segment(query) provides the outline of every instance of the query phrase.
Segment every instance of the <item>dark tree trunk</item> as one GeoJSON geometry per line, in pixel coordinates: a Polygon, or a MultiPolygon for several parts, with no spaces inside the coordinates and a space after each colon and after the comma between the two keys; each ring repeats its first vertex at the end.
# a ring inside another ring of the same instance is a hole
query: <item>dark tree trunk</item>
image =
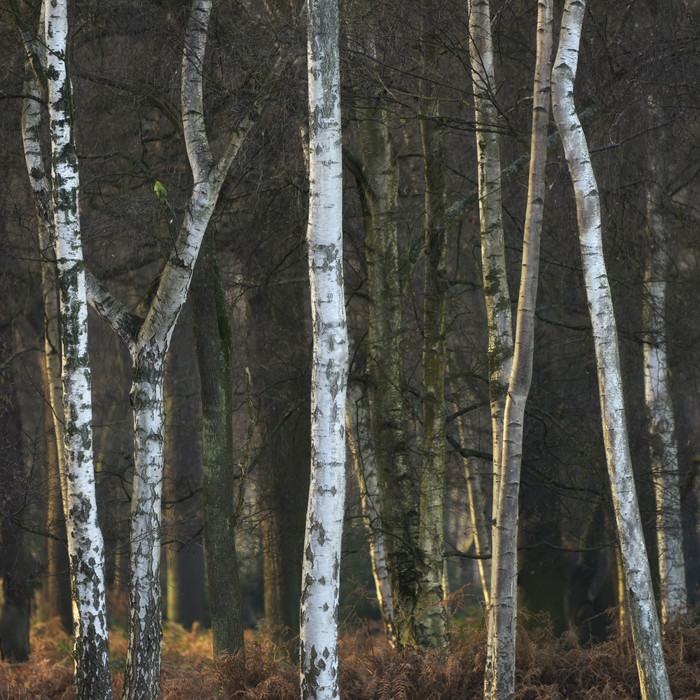
{"type": "Polygon", "coordinates": [[[235,462],[232,422],[232,332],[228,317],[220,273],[210,232],[205,239],[193,280],[192,293],[195,339],[200,378],[200,386],[203,421],[203,470],[202,499],[206,560],[214,655],[226,652],[232,654],[243,649],[243,626],[242,603],[235,538],[236,521],[234,507],[237,474],[235,462]]]}

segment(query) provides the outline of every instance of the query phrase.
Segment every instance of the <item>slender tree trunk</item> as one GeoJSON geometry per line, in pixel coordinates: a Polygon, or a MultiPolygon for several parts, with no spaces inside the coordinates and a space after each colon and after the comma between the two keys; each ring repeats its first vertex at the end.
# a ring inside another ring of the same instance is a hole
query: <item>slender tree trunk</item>
{"type": "MultiPolygon", "coordinates": [[[[495,77],[489,0],[469,0],[470,59],[474,91],[477,152],[478,156],[478,187],[483,279],[489,341],[488,355],[492,434],[493,476],[493,504],[494,528],[492,532],[492,542],[496,539],[495,520],[499,511],[503,426],[503,421],[509,379],[511,373],[513,350],[512,323],[506,268],[503,223],[502,218],[500,149],[498,139],[498,115],[495,103],[495,77]]],[[[491,637],[495,626],[489,621],[485,681],[487,697],[491,691],[493,641],[491,637]]],[[[493,572],[488,613],[489,620],[494,613],[493,572]]],[[[492,570],[499,565],[492,555],[492,570]]]]}
{"type": "Polygon", "coordinates": [[[371,436],[371,422],[368,409],[362,389],[358,383],[351,383],[348,388],[346,427],[348,442],[353,459],[360,492],[362,513],[369,544],[370,557],[378,602],[387,639],[392,647],[396,646],[392,592],[389,581],[385,541],[382,528],[382,512],[376,461],[371,436]]]}
{"type": "MultiPolygon", "coordinates": [[[[661,591],[661,612],[663,625],[685,614],[688,606],[683,545],[679,473],[674,414],[669,388],[666,341],[666,281],[668,270],[669,248],[668,216],[664,207],[665,186],[664,154],[668,153],[666,136],[663,129],[655,130],[658,141],[649,145],[648,151],[647,216],[649,251],[645,272],[645,295],[643,299],[644,343],[644,379],[646,407],[649,421],[651,464],[656,504],[656,530],[661,591]]],[[[650,100],[649,111],[654,123],[663,119],[662,109],[656,105],[653,96],[650,100]]]]}
{"type": "Polygon", "coordinates": [[[39,213],[37,226],[39,250],[41,257],[41,288],[44,316],[44,373],[48,394],[47,423],[52,434],[47,449],[47,529],[54,537],[48,540],[48,592],[50,617],[59,616],[66,631],[72,629],[72,619],[68,556],[65,540],[66,534],[63,504],[65,497],[65,461],[63,402],[61,379],[61,357],[58,292],[55,258],[50,230],[53,228],[53,207],[51,199],[51,190],[41,146],[42,110],[43,92],[35,75],[31,73],[25,84],[26,96],[23,103],[22,132],[26,168],[39,213]]]}
{"type": "MultiPolygon", "coordinates": [[[[444,180],[445,150],[443,133],[436,121],[440,111],[440,103],[431,76],[439,71],[436,35],[425,30],[422,41],[423,69],[428,74],[422,85],[423,117],[420,124],[423,153],[425,193],[425,274],[423,320],[422,374],[423,452],[421,473],[418,576],[414,625],[416,642],[424,646],[443,647],[447,645],[447,616],[443,601],[443,511],[445,464],[445,405],[446,329],[446,241],[445,218],[446,197],[444,180]]],[[[424,3],[424,12],[431,12],[430,1],[424,3]]]]}
{"type": "MultiPolygon", "coordinates": [[[[167,619],[189,629],[196,622],[203,623],[205,619],[205,559],[201,529],[202,497],[198,488],[202,474],[202,443],[198,437],[202,423],[199,377],[196,366],[195,344],[190,307],[185,306],[174,332],[165,372],[165,414],[164,477],[167,505],[166,511],[170,524],[167,550],[165,560],[167,564],[167,619]]],[[[206,314],[209,310],[202,306],[200,313],[206,314]]]]}
{"type": "Polygon", "coordinates": [[[643,699],[671,699],[671,695],[662,647],[658,621],[635,486],[627,433],[616,327],[611,294],[603,254],[599,197],[586,140],[574,104],[574,85],[585,6],[585,0],[567,0],[563,13],[559,47],[553,71],[553,104],[556,123],[561,137],[575,192],[582,259],[597,361],[604,440],[627,592],[631,625],[643,699]]]}
{"type": "Polygon", "coordinates": [[[397,644],[402,645],[414,643],[413,616],[416,592],[416,548],[418,533],[419,516],[416,480],[410,463],[402,387],[400,340],[402,325],[398,238],[398,198],[399,168],[389,125],[390,115],[382,104],[382,97],[378,95],[360,105],[358,112],[363,161],[363,194],[366,206],[365,229],[369,303],[368,388],[372,431],[382,505],[382,523],[387,549],[387,563],[394,607],[394,619],[397,644]]]}
{"type": "Polygon", "coordinates": [[[506,268],[502,214],[500,149],[498,139],[499,120],[495,101],[495,80],[489,0],[469,0],[470,57],[474,90],[478,172],[479,202],[483,276],[489,339],[489,388],[491,404],[494,485],[493,492],[494,514],[498,512],[498,499],[501,468],[503,419],[513,356],[512,322],[506,268]]]}
{"type": "Polygon", "coordinates": [[[30,654],[30,619],[32,596],[31,576],[32,572],[31,559],[26,548],[23,528],[18,520],[25,506],[27,474],[23,462],[21,444],[22,427],[14,387],[14,374],[11,370],[13,350],[11,326],[0,327],[0,480],[2,487],[0,502],[0,576],[2,580],[2,602],[0,606],[0,658],[11,663],[28,661],[30,654]]]}
{"type": "Polygon", "coordinates": [[[204,243],[205,247],[198,262],[193,283],[193,305],[198,311],[194,316],[195,340],[199,367],[203,421],[203,467],[202,500],[204,535],[214,656],[225,653],[233,654],[243,649],[242,599],[239,580],[235,538],[236,525],[233,508],[237,475],[234,454],[232,414],[232,334],[211,231],[204,243]]]}
{"type": "MultiPolygon", "coordinates": [[[[482,591],[485,603],[488,609],[490,598],[491,562],[491,523],[486,510],[488,499],[484,485],[484,479],[477,465],[477,458],[462,457],[465,472],[467,489],[467,498],[474,539],[474,546],[477,557],[477,564],[482,591]]],[[[458,433],[461,447],[469,444],[462,415],[457,415],[458,433]]],[[[454,407],[456,412],[460,411],[458,406],[455,402],[454,407]]]]}
{"type": "Polygon", "coordinates": [[[311,396],[311,472],[302,578],[302,593],[300,623],[300,655],[301,693],[303,698],[329,699],[338,696],[338,656],[337,633],[339,583],[345,488],[345,427],[348,345],[344,303],[342,229],[342,170],[339,55],[338,44],[339,21],[337,0],[310,0],[308,7],[309,167],[309,205],[308,238],[313,337],[311,396]]]}
{"type": "Polygon", "coordinates": [[[86,288],[78,208],[78,167],[72,132],[70,88],[66,59],[68,48],[68,0],[53,0],[45,4],[45,36],[47,44],[48,101],[51,130],[55,248],[61,314],[62,378],[65,437],[65,509],[74,611],[74,650],[76,693],[79,699],[110,698],[112,694],[105,598],[103,538],[98,525],[92,443],[92,415],[91,382],[87,341],[87,315],[86,288]]]}
{"type": "Polygon", "coordinates": [[[553,0],[541,0],[538,4],[537,39],[537,56],[535,72],[530,166],[514,358],[504,417],[501,493],[497,499],[498,507],[493,545],[494,566],[492,572],[493,613],[489,618],[489,637],[494,649],[487,655],[492,659],[491,678],[485,678],[485,697],[510,698],[514,696],[517,607],[517,550],[519,507],[519,494],[525,407],[531,384],[534,353],[534,335],[540,247],[545,191],[546,140],[549,120],[553,0]]]}

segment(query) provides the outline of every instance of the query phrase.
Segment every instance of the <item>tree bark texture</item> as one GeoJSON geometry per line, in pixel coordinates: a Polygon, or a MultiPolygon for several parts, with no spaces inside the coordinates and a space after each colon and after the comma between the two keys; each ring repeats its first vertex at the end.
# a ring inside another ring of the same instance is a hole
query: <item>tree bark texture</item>
{"type": "Polygon", "coordinates": [[[333,698],[338,696],[338,657],[337,634],[339,583],[345,488],[345,428],[348,346],[344,298],[342,232],[342,158],[338,32],[339,28],[337,0],[311,0],[308,4],[309,178],[309,218],[307,232],[311,294],[313,345],[311,391],[311,474],[302,577],[300,640],[301,692],[303,698],[333,698]]]}
{"type": "Polygon", "coordinates": [[[545,191],[546,142],[549,117],[553,12],[553,0],[541,0],[538,4],[537,35],[537,54],[533,95],[533,111],[530,166],[514,356],[504,417],[501,493],[497,499],[496,527],[494,531],[492,581],[493,612],[489,617],[489,639],[494,649],[487,655],[492,661],[492,667],[486,670],[493,675],[485,680],[486,698],[512,698],[515,691],[515,676],[518,560],[517,556],[520,479],[526,402],[530,389],[534,356],[534,337],[539,265],[539,259],[545,191]]]}
{"type": "Polygon", "coordinates": [[[496,86],[489,0],[469,0],[470,59],[474,91],[478,172],[478,188],[484,293],[486,304],[489,341],[488,357],[489,365],[489,388],[491,404],[494,484],[494,513],[498,512],[498,500],[501,466],[503,419],[513,354],[512,322],[506,268],[502,213],[500,148],[498,139],[499,121],[495,98],[496,86]]]}
{"type": "MultiPolygon", "coordinates": [[[[490,6],[488,0],[469,0],[470,60],[474,93],[478,171],[478,191],[483,279],[488,331],[489,388],[491,412],[493,469],[493,496],[492,511],[494,518],[499,511],[503,426],[506,399],[512,364],[513,349],[512,322],[507,281],[502,213],[500,149],[498,139],[498,114],[495,102],[495,75],[491,28],[490,6]]],[[[490,655],[493,645],[491,637],[494,626],[489,624],[485,681],[486,694],[490,694],[493,660],[490,655]]],[[[489,619],[493,613],[494,592],[492,587],[490,596],[489,619]]],[[[492,535],[492,543],[496,537],[495,526],[492,535]]]]}
{"type": "MultiPolygon", "coordinates": [[[[648,178],[646,190],[647,227],[649,252],[645,272],[645,294],[643,298],[644,343],[643,347],[645,400],[649,424],[651,465],[656,505],[656,528],[661,594],[661,613],[663,626],[687,612],[686,570],[683,546],[678,454],[675,433],[675,420],[669,385],[666,334],[666,295],[670,240],[669,219],[664,200],[667,196],[665,184],[667,180],[664,154],[668,153],[668,138],[663,128],[651,132],[657,137],[647,150],[648,178]]],[[[652,95],[649,99],[649,113],[653,123],[663,122],[663,110],[652,95]]]]}
{"type": "MultiPolygon", "coordinates": [[[[443,514],[445,463],[446,292],[447,288],[446,270],[445,185],[445,148],[443,131],[437,122],[440,112],[440,103],[432,78],[439,73],[437,36],[424,28],[422,40],[423,71],[427,74],[423,82],[422,118],[420,124],[423,155],[425,194],[424,236],[425,240],[425,272],[423,314],[422,382],[422,414],[423,420],[422,465],[420,488],[420,518],[418,546],[416,605],[414,616],[415,638],[418,644],[429,647],[443,647],[447,645],[447,619],[442,582],[443,576],[443,514]]],[[[424,1],[424,10],[429,14],[432,4],[424,1]]]]}
{"type": "Polygon", "coordinates": [[[36,75],[31,73],[25,84],[26,97],[23,102],[22,123],[22,134],[26,168],[38,211],[37,226],[39,252],[41,257],[41,288],[44,317],[44,373],[48,396],[47,422],[52,433],[47,450],[47,530],[54,535],[47,543],[49,616],[59,616],[66,631],[72,629],[72,618],[68,555],[65,543],[66,533],[63,505],[65,498],[65,447],[62,388],[61,381],[61,350],[58,291],[55,254],[53,247],[53,205],[50,185],[41,146],[42,104],[44,95],[36,75]]]}
{"type": "Polygon", "coordinates": [[[599,197],[587,143],[574,103],[574,85],[585,6],[584,0],[567,0],[564,8],[558,50],[553,69],[553,110],[574,187],[581,251],[597,364],[604,440],[625,580],[630,619],[643,698],[658,700],[672,698],[664,659],[658,621],[635,486],[626,425],[617,335],[612,299],[603,254],[599,197]]]}
{"type": "Polygon", "coordinates": [[[86,286],[78,206],[79,177],[72,125],[70,87],[66,57],[68,49],[68,0],[55,0],[45,4],[44,34],[47,45],[48,98],[52,159],[53,195],[53,216],[61,319],[62,373],[63,405],[65,433],[65,512],[72,587],[76,694],[78,698],[110,698],[112,694],[105,596],[104,565],[104,549],[101,532],[98,525],[92,441],[92,413],[91,384],[87,337],[86,286]]]}
{"type": "Polygon", "coordinates": [[[416,592],[416,547],[419,527],[419,508],[415,475],[410,463],[403,394],[400,345],[402,325],[398,238],[398,200],[399,168],[390,128],[390,116],[378,96],[360,105],[358,110],[363,166],[363,194],[366,206],[365,225],[365,238],[368,279],[369,310],[368,357],[367,363],[369,400],[372,432],[382,506],[382,525],[386,541],[388,570],[394,608],[394,619],[397,643],[403,645],[414,643],[413,616],[416,592]]]}
{"type": "Polygon", "coordinates": [[[378,603],[387,639],[392,647],[396,647],[396,637],[392,593],[389,579],[385,541],[382,526],[382,511],[376,460],[372,442],[371,422],[367,400],[359,383],[353,383],[348,387],[346,427],[348,443],[354,462],[360,493],[362,515],[368,540],[371,563],[378,603]]]}
{"type": "Polygon", "coordinates": [[[204,535],[214,655],[224,653],[234,654],[243,648],[243,630],[242,607],[235,538],[235,516],[233,509],[237,477],[233,439],[232,413],[232,331],[228,316],[220,272],[216,261],[215,246],[210,234],[205,238],[204,247],[196,268],[192,291],[193,307],[198,310],[194,317],[194,325],[203,418],[203,461],[202,500],[204,535]]]}

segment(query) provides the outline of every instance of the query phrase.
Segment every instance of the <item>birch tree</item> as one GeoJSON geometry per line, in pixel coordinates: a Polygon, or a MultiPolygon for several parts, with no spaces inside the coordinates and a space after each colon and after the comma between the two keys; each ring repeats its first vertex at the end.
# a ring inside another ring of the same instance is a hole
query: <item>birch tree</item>
{"type": "Polygon", "coordinates": [[[311,390],[311,472],[303,563],[300,626],[300,680],[302,697],[319,699],[338,697],[338,653],[337,630],[340,563],[345,491],[345,426],[348,349],[343,280],[342,217],[342,158],[338,32],[340,27],[337,0],[309,0],[307,14],[307,60],[309,115],[309,214],[307,232],[313,339],[311,390]]]}
{"type": "MultiPolygon", "coordinates": [[[[447,616],[443,601],[443,510],[445,467],[445,424],[446,312],[446,239],[445,216],[446,200],[444,174],[445,158],[444,132],[437,122],[440,112],[440,102],[431,73],[438,73],[438,51],[435,34],[424,27],[421,47],[423,68],[427,77],[421,81],[423,98],[421,104],[423,113],[420,125],[423,154],[425,218],[424,223],[425,253],[425,272],[423,314],[422,383],[423,394],[422,401],[423,435],[420,492],[420,523],[418,539],[418,572],[414,621],[416,643],[424,646],[439,647],[447,645],[447,616]]],[[[430,14],[432,7],[430,1],[423,2],[423,12],[430,14]]]]}
{"type": "MultiPolygon", "coordinates": [[[[679,469],[673,408],[670,394],[666,336],[666,295],[670,240],[667,210],[665,204],[665,172],[664,155],[668,153],[668,138],[663,128],[654,132],[658,139],[649,146],[647,153],[648,177],[646,189],[646,208],[649,251],[644,275],[645,291],[643,302],[644,342],[643,347],[645,400],[649,424],[651,465],[656,505],[656,530],[659,565],[662,622],[664,626],[687,612],[686,570],[683,547],[679,469]]],[[[663,111],[653,95],[649,97],[649,113],[653,122],[663,121],[663,111]]]]}
{"type": "Polygon", "coordinates": [[[347,440],[353,459],[360,492],[362,515],[368,540],[373,575],[379,607],[387,639],[392,647],[396,647],[396,635],[394,621],[393,596],[389,580],[386,547],[382,526],[382,506],[375,454],[372,442],[371,421],[365,395],[358,383],[354,382],[348,386],[346,418],[347,440]]]}
{"type": "MultiPolygon", "coordinates": [[[[386,541],[388,570],[394,608],[394,620],[397,645],[414,643],[413,616],[416,592],[416,570],[414,548],[418,536],[419,508],[409,450],[404,404],[400,345],[402,322],[398,232],[399,167],[390,127],[391,114],[381,93],[377,92],[361,102],[357,110],[362,162],[352,171],[358,181],[364,208],[364,222],[369,302],[367,375],[372,436],[382,507],[381,521],[386,541]]],[[[371,43],[369,50],[370,58],[376,58],[376,45],[371,43]]]]}
{"type": "MultiPolygon", "coordinates": [[[[105,598],[104,549],[101,532],[98,525],[92,441],[92,414],[91,381],[87,340],[87,309],[85,271],[82,249],[78,200],[79,177],[71,110],[71,88],[67,68],[69,24],[67,0],[53,0],[44,6],[44,36],[47,48],[46,71],[51,150],[53,228],[61,318],[63,416],[65,429],[64,500],[72,588],[76,695],[79,699],[110,698],[112,694],[105,598]]],[[[29,146],[26,152],[28,161],[36,159],[29,170],[35,182],[40,181],[44,172],[40,154],[29,146]]],[[[24,116],[30,122],[25,128],[25,133],[33,131],[38,114],[31,109],[24,116]]]]}
{"type": "Polygon", "coordinates": [[[615,318],[603,253],[599,195],[586,139],[574,104],[574,86],[586,0],[567,0],[563,12],[559,43],[553,71],[553,111],[574,187],[582,261],[596,356],[604,442],[627,594],[628,606],[642,695],[644,699],[665,700],[672,697],[664,660],[659,627],[634,480],[627,431],[615,318]]]}
{"type": "MultiPolygon", "coordinates": [[[[479,203],[482,271],[487,315],[489,383],[492,437],[493,470],[492,511],[494,515],[493,542],[496,533],[501,477],[503,422],[508,384],[511,372],[513,351],[512,322],[506,268],[502,213],[500,149],[498,139],[498,115],[495,103],[495,76],[489,0],[469,0],[469,47],[474,96],[478,166],[478,199],[479,203]]],[[[493,624],[489,621],[485,681],[488,696],[492,674],[493,624]]],[[[490,619],[494,612],[494,592],[492,587],[488,610],[490,619]]],[[[498,565],[494,556],[491,569],[498,565]]]]}
{"type": "Polygon", "coordinates": [[[161,655],[160,528],[163,467],[163,383],[165,359],[175,324],[186,300],[201,243],[227,173],[261,110],[261,101],[257,101],[232,133],[220,159],[214,160],[206,130],[203,100],[203,71],[208,27],[212,9],[212,0],[193,0],[186,31],[182,61],[181,100],[184,139],[193,179],[192,189],[181,226],[169,258],[161,274],[155,295],[143,319],[131,313],[92,276],[88,277],[91,304],[110,324],[129,349],[132,362],[131,398],[134,427],[134,478],[131,509],[129,615],[129,635],[124,692],[124,698],[157,698],[159,690],[161,655]]]}
{"type": "Polygon", "coordinates": [[[530,166],[514,356],[504,417],[501,493],[497,499],[498,507],[493,543],[492,591],[493,611],[489,618],[488,640],[494,647],[487,656],[493,661],[485,679],[485,697],[508,698],[514,696],[517,605],[517,552],[520,478],[525,408],[531,384],[534,353],[534,334],[540,246],[545,192],[546,139],[549,119],[553,0],[539,0],[538,5],[537,32],[537,53],[534,84],[530,166]]]}
{"type": "Polygon", "coordinates": [[[42,148],[42,130],[46,79],[45,64],[33,38],[27,31],[24,35],[26,53],[35,57],[34,61],[28,61],[28,77],[26,81],[22,115],[22,137],[26,168],[39,215],[37,219],[37,238],[41,263],[41,290],[44,321],[44,373],[48,396],[47,422],[51,425],[52,438],[49,450],[51,456],[47,459],[48,483],[47,528],[54,536],[47,543],[49,604],[52,616],[59,615],[67,632],[72,627],[69,585],[63,571],[68,568],[67,550],[61,539],[65,539],[65,523],[62,506],[65,501],[65,456],[63,406],[61,375],[61,347],[55,253],[52,240],[53,218],[52,196],[42,148]]]}
{"type": "Polygon", "coordinates": [[[498,139],[499,121],[495,98],[495,75],[489,0],[469,0],[469,45],[474,98],[478,163],[478,191],[483,278],[487,317],[489,344],[488,352],[493,454],[494,494],[493,512],[497,514],[501,465],[503,418],[512,364],[513,344],[510,299],[507,282],[502,212],[500,148],[498,139]]]}

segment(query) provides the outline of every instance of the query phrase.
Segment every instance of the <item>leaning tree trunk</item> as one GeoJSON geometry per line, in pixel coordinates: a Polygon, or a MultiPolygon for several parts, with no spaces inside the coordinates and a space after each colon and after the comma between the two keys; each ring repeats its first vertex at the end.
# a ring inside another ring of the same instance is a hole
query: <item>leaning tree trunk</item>
{"type": "Polygon", "coordinates": [[[416,591],[416,572],[415,549],[418,533],[419,513],[415,480],[409,457],[402,385],[400,340],[402,324],[398,237],[398,202],[399,168],[390,128],[390,112],[382,105],[383,96],[378,94],[361,103],[358,109],[358,125],[362,150],[361,194],[366,205],[365,234],[369,305],[368,352],[367,368],[369,400],[372,432],[382,506],[382,522],[387,550],[387,563],[394,607],[394,621],[397,645],[407,645],[415,642],[412,622],[416,591]]]}
{"type": "MultiPolygon", "coordinates": [[[[645,400],[649,422],[651,465],[656,505],[656,528],[661,594],[661,613],[663,626],[687,612],[687,595],[682,533],[681,500],[679,484],[679,469],[673,407],[669,389],[666,340],[666,294],[670,239],[668,229],[668,215],[664,206],[665,188],[665,173],[664,154],[668,153],[668,139],[662,128],[654,132],[659,140],[648,147],[647,220],[649,252],[645,272],[645,295],[643,299],[644,343],[644,374],[645,400]]],[[[663,111],[650,96],[649,112],[654,121],[661,121],[663,111]]]]}
{"type": "Polygon", "coordinates": [[[53,0],[45,5],[45,36],[47,43],[47,66],[49,117],[51,133],[53,186],[53,219],[61,318],[63,408],[65,431],[65,499],[64,506],[67,529],[74,615],[74,651],[76,692],[79,699],[110,698],[112,694],[105,596],[104,565],[104,549],[101,532],[98,525],[92,443],[92,413],[91,382],[87,338],[87,315],[86,288],[78,205],[79,180],[77,159],[72,130],[70,87],[66,61],[68,46],[68,0],[53,0]]]}
{"type": "Polygon", "coordinates": [[[209,232],[194,275],[192,292],[193,306],[199,311],[194,315],[195,340],[199,367],[203,422],[203,462],[202,507],[207,575],[212,625],[212,643],[215,657],[223,652],[233,654],[243,649],[242,604],[235,539],[236,522],[231,512],[234,503],[237,472],[234,455],[232,415],[232,333],[227,311],[220,273],[216,259],[215,244],[209,232]]]}
{"type": "Polygon", "coordinates": [[[382,528],[382,503],[380,494],[375,453],[372,443],[371,422],[365,396],[361,387],[356,382],[349,385],[348,389],[346,419],[347,440],[354,462],[360,493],[362,514],[369,545],[370,558],[380,612],[388,642],[392,647],[396,647],[396,638],[392,592],[389,580],[385,540],[382,528]]]}
{"type": "Polygon", "coordinates": [[[338,34],[339,24],[337,0],[310,0],[308,4],[309,174],[309,218],[307,231],[312,314],[313,346],[311,388],[311,471],[303,565],[300,625],[300,658],[301,692],[303,698],[328,699],[338,696],[338,653],[337,632],[339,583],[345,488],[345,422],[348,349],[343,280],[342,217],[342,157],[338,34]]]}
{"type": "Polygon", "coordinates": [[[553,109],[572,179],[576,201],[581,252],[597,362],[604,441],[629,606],[629,613],[643,698],[658,700],[671,698],[648,562],[637,498],[628,440],[617,337],[612,299],[603,254],[599,196],[586,139],[574,105],[574,86],[585,7],[585,0],[567,0],[563,13],[559,47],[553,70],[553,109]]]}
{"type": "MultiPolygon", "coordinates": [[[[422,82],[423,114],[420,125],[423,150],[425,197],[425,271],[423,317],[422,382],[423,451],[420,491],[420,520],[418,540],[416,603],[414,618],[415,639],[418,644],[429,647],[443,647],[447,645],[447,619],[442,581],[443,577],[443,511],[445,464],[445,442],[446,294],[446,243],[445,214],[446,200],[444,176],[445,164],[444,132],[438,123],[440,104],[431,73],[438,73],[437,35],[424,29],[422,43],[423,70],[428,74],[422,82]]],[[[424,11],[430,14],[431,4],[429,0],[424,3],[424,11]]]]}
{"type": "Polygon", "coordinates": [[[534,354],[534,334],[540,246],[545,192],[546,141],[549,115],[552,36],[552,0],[542,0],[538,3],[537,56],[535,72],[530,166],[514,358],[504,418],[501,492],[497,500],[496,527],[494,531],[492,580],[493,612],[489,619],[488,638],[494,648],[488,655],[492,659],[491,678],[485,678],[485,697],[511,698],[515,691],[515,663],[517,607],[517,549],[519,506],[519,494],[525,409],[531,383],[534,354]]]}

